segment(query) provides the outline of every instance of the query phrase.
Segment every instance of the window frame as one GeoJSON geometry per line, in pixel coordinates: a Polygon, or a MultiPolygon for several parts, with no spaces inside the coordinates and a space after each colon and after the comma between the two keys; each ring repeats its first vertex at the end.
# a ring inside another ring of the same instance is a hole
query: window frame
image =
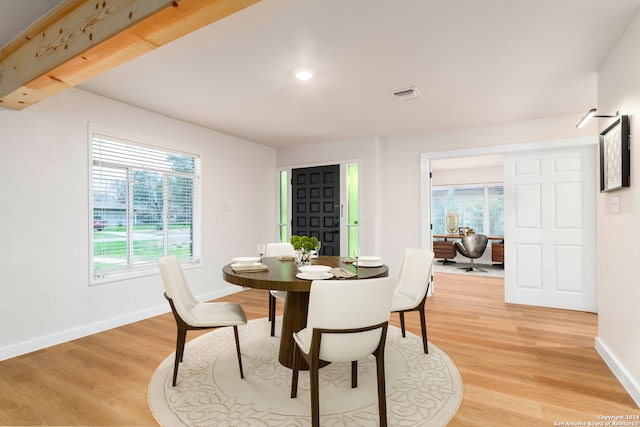
{"type": "MultiPolygon", "coordinates": [[[[195,159],[195,170],[193,174],[169,173],[162,174],[163,210],[163,253],[167,254],[168,246],[169,218],[166,214],[167,207],[166,198],[168,191],[168,176],[192,176],[191,225],[191,243],[192,247],[189,259],[180,259],[181,264],[185,267],[201,266],[202,262],[202,154],[191,147],[184,147],[164,141],[90,123],[88,129],[88,195],[89,207],[88,211],[89,245],[88,250],[89,266],[89,285],[95,285],[132,279],[141,277],[157,275],[159,271],[157,264],[150,259],[137,269],[128,259],[126,267],[119,271],[112,271],[104,274],[96,273],[95,268],[94,212],[94,159],[93,152],[94,138],[97,137],[134,147],[153,150],[172,155],[188,156],[195,159]]],[[[135,241],[132,237],[130,231],[132,222],[130,212],[133,194],[128,191],[125,214],[127,223],[127,229],[125,238],[128,244],[135,241]]],[[[132,182],[127,177],[127,186],[132,182]]],[[[118,167],[127,168],[123,164],[118,167]]]]}

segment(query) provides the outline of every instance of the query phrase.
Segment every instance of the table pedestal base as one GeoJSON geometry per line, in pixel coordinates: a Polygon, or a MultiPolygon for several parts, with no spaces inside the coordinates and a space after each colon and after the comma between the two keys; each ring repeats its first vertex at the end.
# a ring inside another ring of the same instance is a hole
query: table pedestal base
{"type": "Polygon", "coordinates": [[[293,358],[296,344],[293,338],[293,333],[302,330],[306,326],[309,297],[309,292],[296,292],[288,291],[286,297],[283,318],[279,352],[279,361],[284,367],[293,368],[293,358]]]}

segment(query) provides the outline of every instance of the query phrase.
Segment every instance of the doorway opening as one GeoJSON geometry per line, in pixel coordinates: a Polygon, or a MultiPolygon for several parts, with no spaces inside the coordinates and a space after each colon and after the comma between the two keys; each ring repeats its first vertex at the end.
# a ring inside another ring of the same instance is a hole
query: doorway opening
{"type": "Polygon", "coordinates": [[[499,154],[452,158],[433,160],[431,164],[432,179],[431,184],[431,219],[433,235],[433,249],[436,255],[434,270],[451,274],[476,274],[492,277],[504,277],[504,239],[504,209],[503,156],[499,154]],[[462,255],[456,250],[455,241],[461,242],[461,238],[440,236],[458,235],[468,232],[492,236],[480,257],[473,260],[480,270],[465,272],[471,260],[462,255]]]}

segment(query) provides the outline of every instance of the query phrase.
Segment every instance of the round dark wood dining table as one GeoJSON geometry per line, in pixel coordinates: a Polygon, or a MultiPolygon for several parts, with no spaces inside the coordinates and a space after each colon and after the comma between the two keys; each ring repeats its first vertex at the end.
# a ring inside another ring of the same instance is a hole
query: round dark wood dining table
{"type": "MultiPolygon", "coordinates": [[[[265,257],[262,262],[268,267],[268,271],[248,272],[236,272],[231,268],[231,264],[225,265],[222,270],[223,280],[236,285],[258,289],[287,291],[287,296],[285,301],[279,352],[279,362],[284,366],[291,368],[293,364],[293,358],[295,347],[295,343],[293,339],[293,333],[303,329],[306,325],[311,280],[305,280],[297,278],[298,268],[293,260],[282,261],[274,257],[265,257]]],[[[342,257],[335,256],[321,256],[311,261],[314,264],[342,268],[357,275],[353,278],[347,279],[326,279],[330,280],[348,280],[367,279],[388,276],[388,267],[384,265],[377,267],[364,267],[356,268],[350,263],[344,262],[342,257]]]]}

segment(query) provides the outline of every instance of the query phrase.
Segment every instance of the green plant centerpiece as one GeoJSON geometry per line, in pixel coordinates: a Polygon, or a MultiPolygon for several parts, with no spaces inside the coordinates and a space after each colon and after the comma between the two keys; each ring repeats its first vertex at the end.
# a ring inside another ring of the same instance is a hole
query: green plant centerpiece
{"type": "Polygon", "coordinates": [[[306,265],[310,264],[311,251],[318,246],[318,239],[315,237],[292,235],[290,241],[294,249],[297,252],[296,261],[299,265],[306,265]]]}

